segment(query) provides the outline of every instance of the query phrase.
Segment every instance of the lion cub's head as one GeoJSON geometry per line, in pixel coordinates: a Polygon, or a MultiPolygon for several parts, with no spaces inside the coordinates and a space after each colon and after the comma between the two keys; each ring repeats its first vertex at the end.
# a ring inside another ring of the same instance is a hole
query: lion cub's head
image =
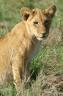
{"type": "Polygon", "coordinates": [[[54,5],[44,10],[38,8],[32,9],[31,9],[25,7],[21,9],[21,13],[28,27],[28,30],[32,35],[33,36],[39,40],[41,40],[46,37],[48,36],[49,30],[51,23],[53,17],[56,11],[56,6],[54,5]]]}

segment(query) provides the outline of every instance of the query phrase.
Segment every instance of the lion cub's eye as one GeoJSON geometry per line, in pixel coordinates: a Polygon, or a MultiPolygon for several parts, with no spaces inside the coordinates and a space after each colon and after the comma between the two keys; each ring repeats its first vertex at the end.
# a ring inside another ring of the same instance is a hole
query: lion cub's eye
{"type": "Polygon", "coordinates": [[[38,21],[36,21],[32,22],[36,25],[38,24],[38,21]]]}

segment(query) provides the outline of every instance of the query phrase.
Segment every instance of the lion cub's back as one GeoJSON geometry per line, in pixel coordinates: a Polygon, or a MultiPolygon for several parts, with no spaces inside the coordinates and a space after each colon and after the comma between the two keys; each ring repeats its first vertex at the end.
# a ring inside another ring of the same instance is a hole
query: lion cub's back
{"type": "Polygon", "coordinates": [[[6,81],[8,80],[6,80],[8,76],[8,74],[12,73],[11,72],[11,68],[10,61],[10,56],[8,55],[10,55],[8,50],[7,39],[1,38],[0,41],[0,84],[1,84],[6,81]]]}

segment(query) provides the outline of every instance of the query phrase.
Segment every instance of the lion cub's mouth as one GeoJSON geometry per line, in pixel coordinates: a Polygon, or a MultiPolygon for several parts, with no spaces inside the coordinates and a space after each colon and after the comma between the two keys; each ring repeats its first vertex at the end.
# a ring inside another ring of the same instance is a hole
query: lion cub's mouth
{"type": "Polygon", "coordinates": [[[48,33],[44,33],[42,38],[44,38],[44,39],[48,37],[48,33]]]}
{"type": "Polygon", "coordinates": [[[41,36],[39,37],[36,38],[40,41],[43,40],[43,36],[41,36]]]}
{"type": "Polygon", "coordinates": [[[48,36],[48,34],[47,33],[43,33],[41,36],[37,36],[37,39],[41,41],[42,40],[47,38],[48,36]]]}

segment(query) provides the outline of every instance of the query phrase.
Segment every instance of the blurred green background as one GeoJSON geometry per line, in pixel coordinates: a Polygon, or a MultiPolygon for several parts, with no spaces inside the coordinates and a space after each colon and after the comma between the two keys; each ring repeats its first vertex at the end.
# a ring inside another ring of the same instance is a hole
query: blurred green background
{"type": "MultiPolygon", "coordinates": [[[[48,37],[46,41],[43,42],[43,45],[40,51],[36,57],[37,58],[33,59],[29,67],[30,73],[32,73],[31,80],[32,78],[32,82],[36,82],[36,79],[40,72],[42,69],[42,71],[45,75],[46,76],[56,74],[54,75],[58,74],[63,76],[63,0],[0,0],[0,37],[5,35],[7,32],[11,32],[10,31],[15,25],[17,23],[21,21],[20,9],[24,6],[32,8],[38,7],[39,8],[44,8],[42,9],[46,8],[51,5],[54,4],[56,5],[57,9],[56,13],[51,26],[50,31],[49,37],[48,37]]],[[[1,86],[0,91],[0,96],[16,96],[16,91],[14,85],[9,85],[7,86],[1,86]]],[[[32,95],[32,87],[31,87],[27,89],[23,89],[26,90],[28,95],[20,95],[23,96],[42,96],[42,95],[34,95],[34,92],[32,95]]],[[[61,95],[50,95],[53,96],[59,96],[61,95]]],[[[44,95],[43,96],[47,96],[48,95],[44,95]]],[[[50,96],[49,94],[48,96],[50,96]]],[[[61,96],[62,96],[63,96],[62,94],[61,96]]],[[[62,92],[63,94],[63,91],[62,92]]]]}

